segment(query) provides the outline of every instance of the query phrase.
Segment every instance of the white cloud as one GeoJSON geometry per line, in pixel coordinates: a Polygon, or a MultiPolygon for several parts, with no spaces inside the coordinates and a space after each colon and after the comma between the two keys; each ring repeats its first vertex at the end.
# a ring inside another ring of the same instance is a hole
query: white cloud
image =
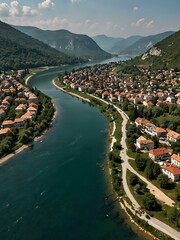
{"type": "Polygon", "coordinates": [[[152,28],[154,25],[153,26],[154,22],[152,19],[150,22],[146,23],[146,28],[152,28]]]}
{"type": "Polygon", "coordinates": [[[131,25],[133,27],[141,27],[149,29],[154,27],[154,20],[152,20],[148,22],[146,22],[145,18],[140,18],[142,19],[137,20],[137,22],[132,22],[131,25]]]}
{"type": "Polygon", "coordinates": [[[71,0],[71,3],[79,3],[83,1],[84,0],[71,0]]]}
{"type": "Polygon", "coordinates": [[[7,3],[0,3],[0,16],[3,17],[8,17],[10,15],[10,11],[9,6],[7,3]]]}
{"type": "Polygon", "coordinates": [[[142,18],[138,20],[135,24],[135,26],[140,27],[138,26],[142,26],[145,22],[145,18],[142,18]]]}
{"type": "Polygon", "coordinates": [[[133,9],[134,12],[139,10],[139,9],[136,5],[133,9]]]}
{"type": "Polygon", "coordinates": [[[31,7],[27,6],[23,6],[22,9],[23,16],[34,16],[38,14],[38,13],[35,9],[31,9],[31,7]]]}
{"type": "Polygon", "coordinates": [[[21,9],[19,5],[19,2],[17,1],[12,1],[10,4],[11,8],[10,6],[10,15],[15,16],[21,15],[21,9]]]}
{"type": "Polygon", "coordinates": [[[51,8],[55,6],[54,2],[51,0],[46,0],[38,4],[38,7],[44,9],[51,8]]]}
{"type": "Polygon", "coordinates": [[[37,11],[28,6],[20,6],[19,2],[15,0],[16,1],[12,1],[9,5],[6,3],[1,3],[0,6],[0,16],[3,17],[12,17],[29,16],[33,16],[37,15],[37,11]]]}

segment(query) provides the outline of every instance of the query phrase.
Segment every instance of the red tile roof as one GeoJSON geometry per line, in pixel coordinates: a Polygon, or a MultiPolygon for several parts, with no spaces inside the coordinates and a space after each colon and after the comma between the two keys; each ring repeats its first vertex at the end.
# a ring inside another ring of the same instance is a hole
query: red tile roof
{"type": "Polygon", "coordinates": [[[175,160],[179,162],[180,162],[180,156],[175,154],[174,153],[171,157],[171,159],[175,160]]]}
{"type": "Polygon", "coordinates": [[[162,128],[158,127],[157,127],[153,129],[154,132],[159,133],[166,133],[166,130],[162,128]]]}
{"type": "Polygon", "coordinates": [[[178,166],[174,165],[165,165],[160,168],[162,168],[168,171],[174,175],[180,175],[180,168],[178,166]]]}
{"type": "Polygon", "coordinates": [[[169,150],[166,148],[158,148],[156,149],[150,150],[149,153],[153,155],[158,156],[166,154],[169,154],[169,150]]]}
{"type": "Polygon", "coordinates": [[[171,130],[167,132],[169,133],[167,135],[175,139],[176,139],[180,138],[180,134],[171,130]]]}

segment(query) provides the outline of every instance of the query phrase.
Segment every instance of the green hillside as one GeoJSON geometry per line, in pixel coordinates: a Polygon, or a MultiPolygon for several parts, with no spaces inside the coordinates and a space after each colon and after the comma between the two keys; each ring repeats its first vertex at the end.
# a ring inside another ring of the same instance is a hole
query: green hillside
{"type": "Polygon", "coordinates": [[[175,32],[169,31],[168,32],[164,32],[159,34],[147,36],[142,38],[138,40],[127,48],[121,51],[120,54],[124,54],[135,55],[137,56],[142,54],[147,51],[156,44],[166,38],[174,33],[175,32]]]}
{"type": "Polygon", "coordinates": [[[68,56],[62,53],[37,40],[32,38],[21,32],[15,29],[7,24],[0,21],[0,69],[18,69],[30,67],[49,66],[53,66],[57,65],[74,63],[79,61],[79,59],[68,56]]]}
{"type": "Polygon", "coordinates": [[[28,35],[45,43],[59,51],[71,56],[82,58],[85,60],[90,60],[88,59],[95,60],[109,58],[111,57],[111,55],[100,48],[93,39],[86,35],[79,34],[75,34],[66,30],[57,30],[53,31],[47,30],[43,30],[35,27],[21,26],[13,26],[17,29],[28,35]]]}
{"type": "Polygon", "coordinates": [[[172,68],[178,68],[180,69],[180,31],[178,31],[165,39],[158,43],[146,53],[140,56],[135,58],[127,63],[129,65],[134,65],[151,66],[152,69],[163,68],[163,67],[172,68]]]}

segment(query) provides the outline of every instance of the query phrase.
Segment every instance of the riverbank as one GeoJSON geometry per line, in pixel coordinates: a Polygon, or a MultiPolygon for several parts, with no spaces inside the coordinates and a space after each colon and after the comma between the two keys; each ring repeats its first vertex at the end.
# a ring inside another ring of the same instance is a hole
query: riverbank
{"type": "Polygon", "coordinates": [[[55,79],[54,78],[52,82],[55,87],[62,91],[66,93],[70,93],[69,94],[78,98],[89,103],[92,102],[87,98],[83,97],[77,94],[67,91],[63,88],[59,86],[55,83],[55,79]]]}
{"type": "MultiPolygon", "coordinates": [[[[34,142],[40,141],[41,138],[45,136],[45,135],[48,131],[50,127],[46,128],[45,128],[40,135],[34,138],[30,143],[22,145],[22,146],[13,152],[9,154],[4,157],[0,158],[0,165],[4,164],[5,163],[11,159],[12,158],[16,156],[16,155],[29,148],[34,144],[34,142]]],[[[53,104],[54,110],[55,108],[54,114],[51,120],[50,125],[51,126],[57,115],[57,107],[56,109],[54,102],[53,104]]],[[[25,80],[26,86],[28,82],[31,78],[31,77],[35,75],[36,74],[32,74],[26,78],[25,80]]],[[[48,69],[47,68],[45,69],[44,70],[44,71],[48,69]]]]}
{"type": "Polygon", "coordinates": [[[34,70],[35,69],[31,70],[30,68],[30,73],[32,70],[32,74],[31,72],[27,77],[27,79],[25,76],[25,80],[24,78],[25,82],[26,86],[27,85],[31,77],[41,72],[43,72],[50,69],[56,68],[56,66],[52,67],[50,67],[46,66],[46,67],[39,68],[34,70]]]}
{"type": "MultiPolygon", "coordinates": [[[[11,159],[12,158],[16,156],[16,155],[29,148],[34,144],[34,142],[40,141],[45,135],[48,132],[49,128],[47,128],[39,135],[41,136],[35,137],[33,141],[25,145],[23,145],[18,149],[4,157],[0,159],[0,165],[4,164],[5,163],[11,159]]],[[[51,121],[50,125],[52,125],[57,115],[57,110],[55,110],[54,115],[51,121]]],[[[55,108],[55,105],[54,106],[55,108]]]]}
{"type": "MultiPolygon", "coordinates": [[[[129,222],[130,225],[134,225],[133,227],[135,228],[136,232],[144,237],[144,239],[157,239],[149,232],[144,229],[134,221],[128,212],[128,209],[130,210],[128,207],[127,209],[127,204],[122,202],[120,199],[121,199],[118,195],[116,191],[114,191],[114,193],[116,197],[116,199],[118,199],[119,204],[120,208],[124,211],[124,215],[125,214],[127,218],[126,221],[129,222]]],[[[55,83],[55,80],[52,81],[52,82],[55,87],[62,91],[78,98],[87,102],[90,102],[90,100],[77,94],[73,93],[69,91],[67,91],[63,88],[59,86],[55,83]]],[[[107,153],[108,155],[108,152],[112,152],[114,144],[117,140],[115,137],[116,125],[114,121],[113,123],[113,127],[112,131],[110,135],[111,137],[110,147],[107,153]]],[[[108,162],[108,172],[110,177],[111,175],[111,179],[112,179],[112,168],[111,170],[109,159],[108,162]]],[[[113,184],[111,180],[112,188],[113,186],[113,184]]],[[[92,95],[91,97],[93,97],[92,95]]]]}

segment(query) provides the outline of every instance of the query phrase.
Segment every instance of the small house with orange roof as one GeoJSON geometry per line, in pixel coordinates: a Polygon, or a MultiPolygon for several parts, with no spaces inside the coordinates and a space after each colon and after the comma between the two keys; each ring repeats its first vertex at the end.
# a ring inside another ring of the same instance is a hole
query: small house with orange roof
{"type": "Polygon", "coordinates": [[[2,109],[0,109],[0,117],[3,117],[5,115],[5,111],[2,109]]]}
{"type": "Polygon", "coordinates": [[[170,159],[170,153],[168,149],[166,148],[159,148],[151,150],[149,152],[149,157],[154,161],[160,162],[161,161],[165,161],[170,159]]]}
{"type": "Polygon", "coordinates": [[[7,136],[7,134],[10,130],[10,128],[3,128],[5,129],[1,129],[0,132],[0,138],[1,140],[7,136]]]}
{"type": "Polygon", "coordinates": [[[175,181],[179,181],[180,179],[180,168],[178,166],[171,164],[173,165],[165,165],[161,167],[162,171],[162,173],[168,176],[171,180],[175,182],[175,181]]]}
{"type": "Polygon", "coordinates": [[[149,150],[154,149],[154,143],[151,139],[147,139],[142,136],[141,136],[137,139],[136,140],[136,147],[141,150],[149,150]]]}
{"type": "Polygon", "coordinates": [[[25,120],[22,118],[15,118],[14,121],[14,126],[17,127],[23,127],[25,123],[25,120]]]}
{"type": "Polygon", "coordinates": [[[159,138],[166,138],[167,136],[167,131],[165,129],[158,127],[154,128],[152,131],[153,135],[159,138]]]}
{"type": "Polygon", "coordinates": [[[180,134],[174,131],[170,130],[169,130],[167,134],[167,140],[171,142],[177,142],[178,139],[180,139],[180,134]]]}
{"type": "Polygon", "coordinates": [[[174,153],[171,157],[171,163],[179,167],[180,167],[180,156],[175,154],[174,153]]]}
{"type": "Polygon", "coordinates": [[[1,126],[2,129],[6,128],[10,128],[14,127],[14,121],[10,120],[4,120],[1,126]]]}

